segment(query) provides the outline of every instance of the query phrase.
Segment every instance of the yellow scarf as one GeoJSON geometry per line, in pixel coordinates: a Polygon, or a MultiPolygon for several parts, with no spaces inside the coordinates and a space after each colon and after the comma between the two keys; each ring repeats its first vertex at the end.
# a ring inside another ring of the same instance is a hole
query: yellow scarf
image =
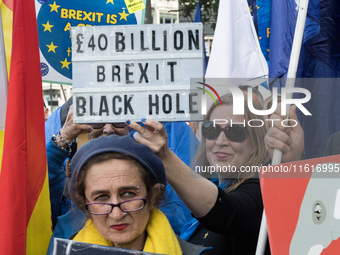
{"type": "MultiPolygon", "coordinates": [[[[155,208],[151,212],[150,218],[146,228],[147,236],[143,251],[152,253],[167,254],[182,254],[182,252],[177,239],[174,232],[171,227],[166,217],[159,209],[155,208]]],[[[73,239],[75,241],[83,242],[100,245],[109,246],[113,246],[112,242],[102,237],[95,227],[91,219],[88,219],[83,229],[81,229],[73,239]]]]}

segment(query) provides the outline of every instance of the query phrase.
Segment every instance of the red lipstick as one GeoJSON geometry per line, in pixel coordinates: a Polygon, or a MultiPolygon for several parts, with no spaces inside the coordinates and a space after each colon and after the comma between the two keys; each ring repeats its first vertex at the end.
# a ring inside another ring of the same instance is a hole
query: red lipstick
{"type": "Polygon", "coordinates": [[[110,226],[112,229],[119,231],[121,231],[127,228],[128,226],[128,224],[118,224],[110,226]]]}

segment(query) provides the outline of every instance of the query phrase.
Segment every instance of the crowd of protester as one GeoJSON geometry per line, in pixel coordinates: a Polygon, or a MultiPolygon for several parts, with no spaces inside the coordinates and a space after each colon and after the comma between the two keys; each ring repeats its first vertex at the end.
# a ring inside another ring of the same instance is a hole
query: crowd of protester
{"type": "MultiPolygon", "coordinates": [[[[251,119],[264,120],[267,116],[256,116],[249,110],[245,99],[245,115],[233,115],[233,99],[231,93],[221,97],[222,105],[218,103],[211,106],[206,115],[201,127],[200,142],[188,124],[181,122],[171,122],[161,123],[152,119],[141,119],[141,124],[127,119],[125,123],[90,124],[73,124],[73,112],[72,99],[68,100],[63,106],[54,111],[45,123],[45,131],[52,214],[53,232],[48,253],[52,254],[53,242],[56,237],[89,243],[164,254],[255,254],[263,210],[263,205],[258,174],[254,172],[239,172],[241,166],[258,166],[268,164],[275,148],[283,152],[282,162],[300,160],[303,156],[303,132],[296,115],[296,107],[291,107],[290,118],[296,120],[298,124],[294,127],[286,127],[276,124],[271,127],[265,126],[254,128],[240,124],[215,124],[213,119],[223,119],[240,123],[251,119]],[[217,171],[213,176],[194,172],[195,166],[206,167],[231,166],[238,171],[217,171]],[[77,138],[81,132],[88,132],[88,141],[77,150],[77,138]]],[[[253,104],[256,109],[261,109],[265,106],[261,95],[254,87],[253,92],[253,104]]],[[[278,110],[267,118],[283,119],[278,110]]],[[[270,254],[269,242],[267,241],[266,254],[270,254]]],[[[247,86],[243,86],[242,90],[247,93],[247,86]]]]}

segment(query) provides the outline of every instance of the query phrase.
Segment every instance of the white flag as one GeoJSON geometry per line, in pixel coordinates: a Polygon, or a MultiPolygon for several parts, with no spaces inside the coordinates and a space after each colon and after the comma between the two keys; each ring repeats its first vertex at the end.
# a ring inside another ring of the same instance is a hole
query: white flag
{"type": "Polygon", "coordinates": [[[219,8],[217,22],[209,61],[206,74],[206,78],[256,78],[260,77],[263,78],[268,76],[268,67],[265,59],[262,53],[248,7],[247,0],[221,0],[219,3],[219,8]]]}

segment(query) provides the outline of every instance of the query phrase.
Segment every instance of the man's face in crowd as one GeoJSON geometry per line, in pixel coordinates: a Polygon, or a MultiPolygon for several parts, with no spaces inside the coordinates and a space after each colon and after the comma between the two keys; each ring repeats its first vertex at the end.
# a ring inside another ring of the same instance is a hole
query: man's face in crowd
{"type": "Polygon", "coordinates": [[[96,124],[92,125],[92,130],[89,134],[89,140],[96,138],[97,138],[100,136],[106,136],[114,134],[116,134],[120,136],[128,135],[129,131],[128,132],[128,127],[124,124],[126,123],[109,123],[107,124],[96,124]]]}

